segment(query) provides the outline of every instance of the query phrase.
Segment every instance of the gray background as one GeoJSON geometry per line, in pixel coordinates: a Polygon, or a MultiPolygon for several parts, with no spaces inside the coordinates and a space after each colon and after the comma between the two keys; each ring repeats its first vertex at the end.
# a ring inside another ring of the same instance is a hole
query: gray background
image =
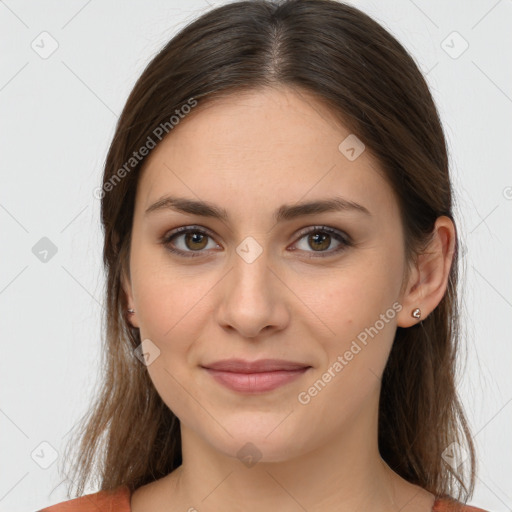
{"type": "MultiPolygon", "coordinates": [[[[100,204],[92,192],[100,183],[102,167],[117,119],[132,86],[148,61],[180,27],[220,2],[192,1],[114,1],[22,2],[0,1],[1,64],[0,69],[0,148],[1,162],[0,219],[2,227],[0,293],[2,353],[0,399],[0,511],[29,512],[65,499],[65,487],[57,469],[68,432],[87,408],[97,379],[100,342],[100,315],[104,286],[101,265],[100,204]]],[[[512,326],[511,217],[512,209],[511,140],[512,108],[512,4],[510,0],[461,1],[390,0],[351,2],[388,28],[413,55],[427,78],[440,112],[448,141],[458,204],[458,225],[467,259],[464,277],[467,357],[462,358],[459,386],[478,449],[479,475],[472,503],[493,511],[512,511],[512,392],[510,331],[512,326]]]]}

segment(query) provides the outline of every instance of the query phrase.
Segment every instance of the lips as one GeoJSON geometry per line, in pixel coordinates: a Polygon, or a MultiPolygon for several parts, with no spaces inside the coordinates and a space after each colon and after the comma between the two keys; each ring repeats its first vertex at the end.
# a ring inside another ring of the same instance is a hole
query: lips
{"type": "Polygon", "coordinates": [[[296,379],[305,373],[311,366],[301,363],[282,360],[270,359],[261,360],[252,362],[239,359],[232,359],[214,362],[203,367],[217,382],[234,391],[245,393],[260,393],[273,390],[296,379]]]}
{"type": "Polygon", "coordinates": [[[304,369],[309,367],[309,365],[301,363],[277,359],[265,359],[254,361],[253,362],[240,359],[231,359],[227,360],[223,360],[208,364],[203,366],[209,369],[237,373],[259,373],[283,370],[287,371],[304,369]]]}

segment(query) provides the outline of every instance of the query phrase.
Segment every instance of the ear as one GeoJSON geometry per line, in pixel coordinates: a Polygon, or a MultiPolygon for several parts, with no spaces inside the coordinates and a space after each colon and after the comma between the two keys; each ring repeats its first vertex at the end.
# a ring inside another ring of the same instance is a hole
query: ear
{"type": "Polygon", "coordinates": [[[121,285],[126,297],[126,308],[130,308],[135,309],[135,313],[131,314],[125,310],[124,312],[128,322],[135,328],[139,328],[139,325],[137,317],[137,312],[134,304],[132,288],[130,277],[126,273],[124,267],[121,271],[121,285]]]}
{"type": "Polygon", "coordinates": [[[432,235],[427,247],[417,258],[414,268],[410,270],[409,278],[403,293],[401,303],[403,307],[397,317],[397,326],[402,327],[409,327],[426,318],[437,306],[445,294],[455,249],[456,237],[456,232],[454,224],[451,219],[445,216],[440,216],[436,220],[432,235]],[[420,319],[413,317],[411,312],[417,308],[421,309],[421,315],[420,319]]]}

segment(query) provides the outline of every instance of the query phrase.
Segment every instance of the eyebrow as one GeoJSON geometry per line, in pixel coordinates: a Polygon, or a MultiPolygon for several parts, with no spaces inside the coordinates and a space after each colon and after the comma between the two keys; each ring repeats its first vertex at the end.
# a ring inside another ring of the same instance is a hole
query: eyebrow
{"type": "MultiPolygon", "coordinates": [[[[279,222],[292,220],[299,217],[327,212],[342,211],[354,211],[363,213],[369,216],[372,216],[368,209],[359,204],[340,197],[334,197],[326,199],[281,206],[274,212],[274,221],[279,222]]],[[[199,201],[191,199],[179,197],[175,197],[167,195],[161,198],[146,209],[145,216],[153,212],[159,211],[172,210],[179,212],[227,221],[229,220],[229,215],[226,209],[205,201],[199,201]]]]}

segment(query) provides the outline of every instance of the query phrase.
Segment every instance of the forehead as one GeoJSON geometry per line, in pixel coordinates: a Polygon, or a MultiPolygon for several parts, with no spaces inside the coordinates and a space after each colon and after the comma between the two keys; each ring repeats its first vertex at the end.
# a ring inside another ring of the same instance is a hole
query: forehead
{"type": "Polygon", "coordinates": [[[259,201],[283,203],[297,201],[307,195],[309,200],[333,191],[356,201],[389,202],[391,191],[377,163],[366,149],[355,159],[349,159],[343,151],[345,141],[354,137],[327,106],[306,92],[283,88],[266,88],[213,99],[195,107],[150,154],[145,162],[138,189],[139,202],[143,208],[163,194],[179,192],[186,196],[206,199],[216,202],[247,202],[259,201]]]}

